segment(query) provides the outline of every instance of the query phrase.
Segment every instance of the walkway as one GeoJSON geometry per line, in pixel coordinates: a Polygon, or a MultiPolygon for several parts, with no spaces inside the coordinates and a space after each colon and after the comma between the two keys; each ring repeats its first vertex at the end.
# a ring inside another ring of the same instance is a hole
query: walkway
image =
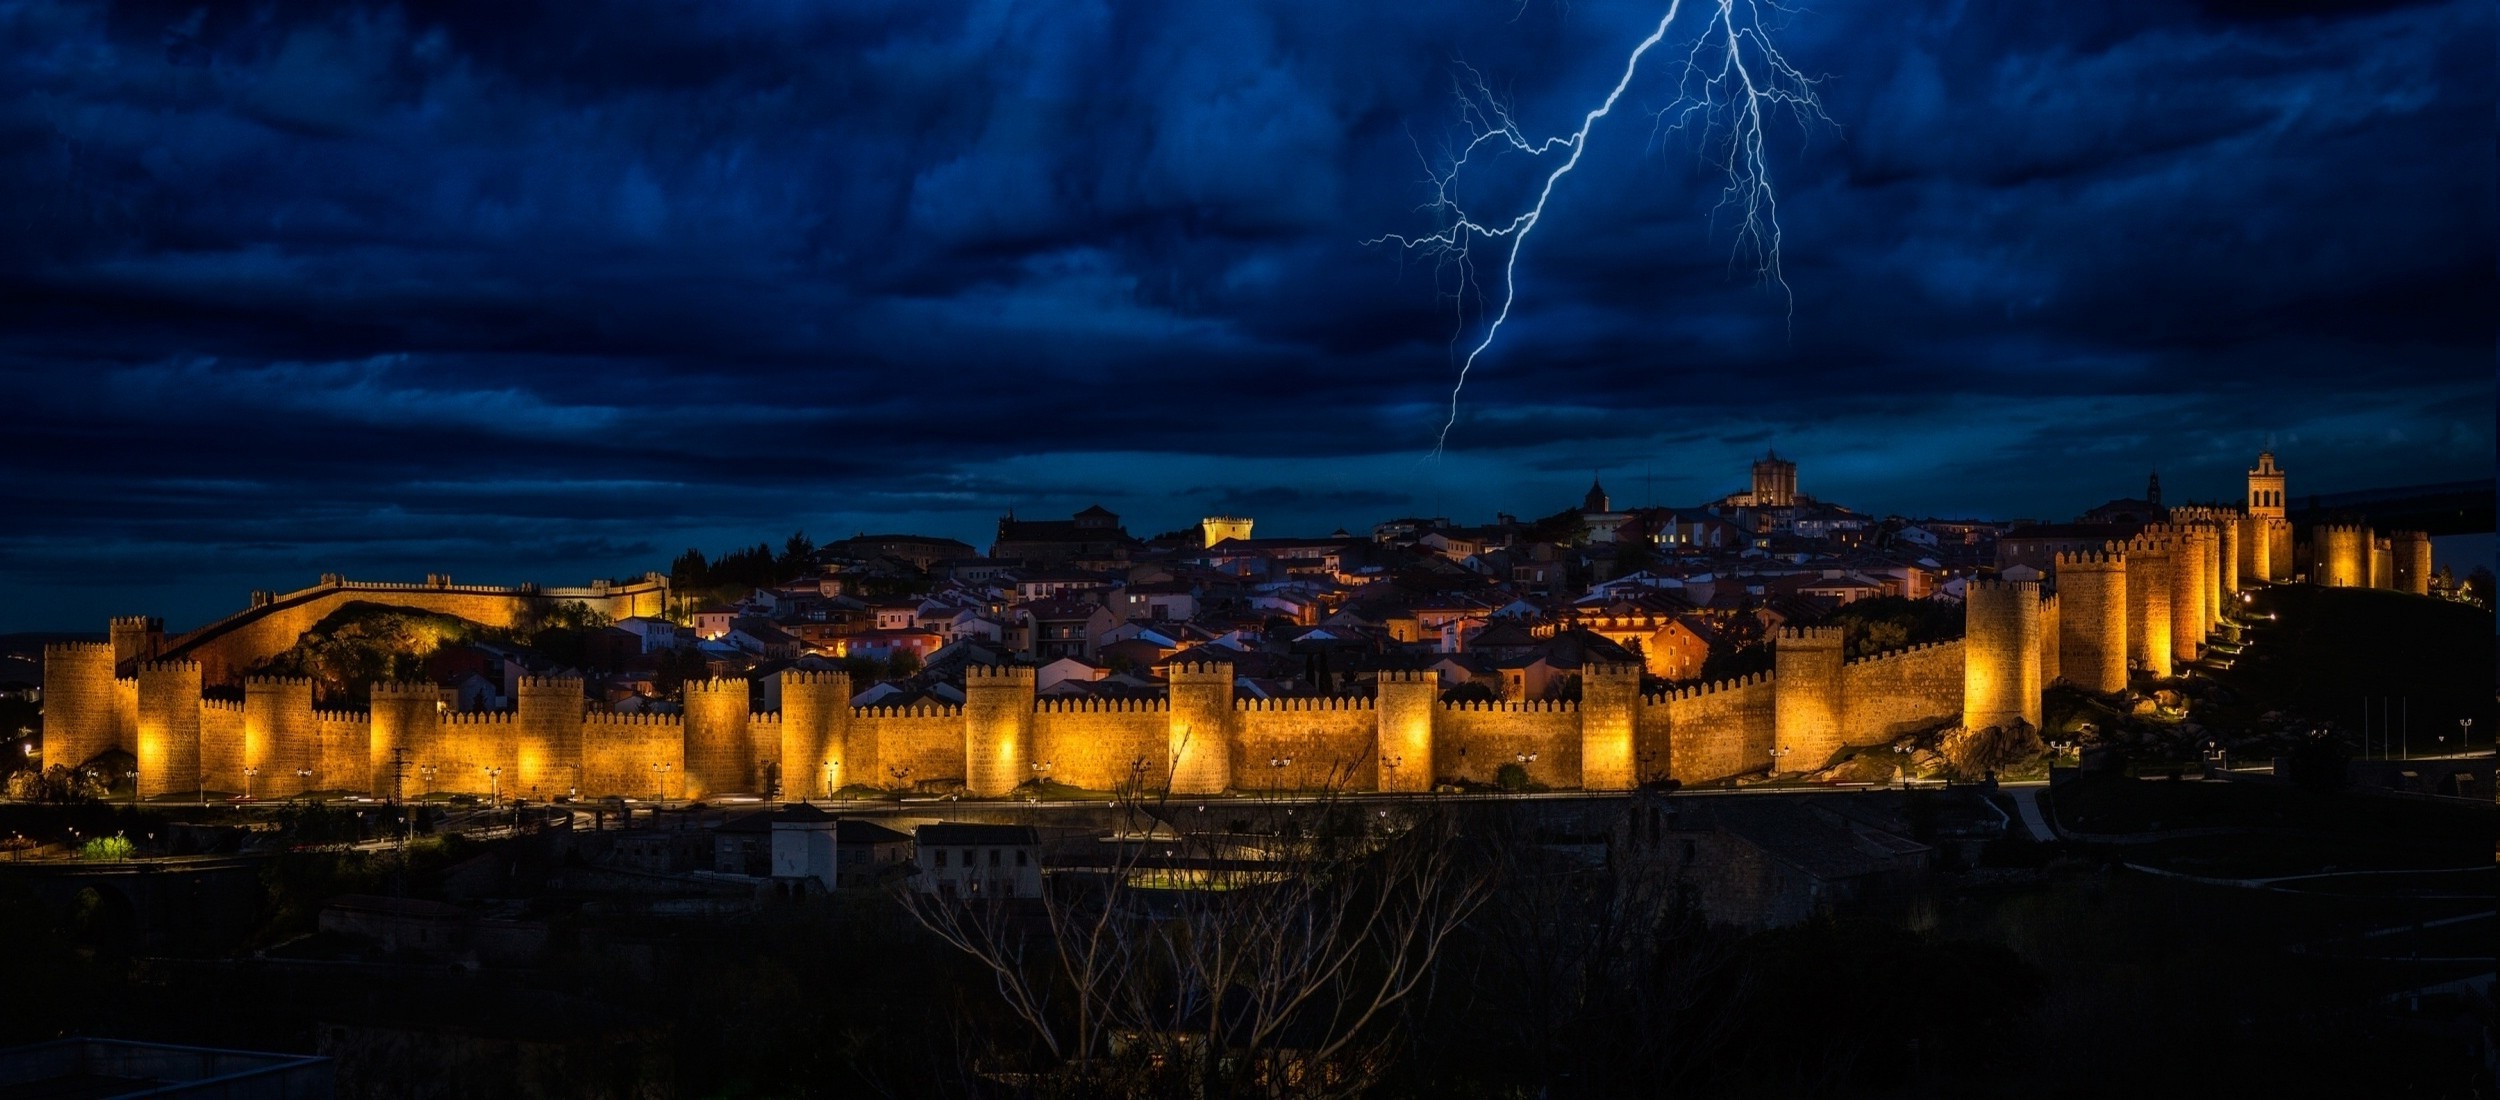
{"type": "Polygon", "coordinates": [[[2048,822],[2038,802],[2039,787],[2029,786],[2005,788],[2015,802],[2024,825],[2036,841],[2051,842],[2057,839],[2056,833],[2048,822]]]}

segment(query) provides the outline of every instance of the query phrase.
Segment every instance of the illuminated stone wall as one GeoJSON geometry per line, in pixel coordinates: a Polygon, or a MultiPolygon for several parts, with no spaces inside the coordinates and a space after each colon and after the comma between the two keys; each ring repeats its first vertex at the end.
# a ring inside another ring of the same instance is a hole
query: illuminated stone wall
{"type": "Polygon", "coordinates": [[[1236,788],[1247,790],[1378,789],[1379,712],[1374,699],[1359,697],[1237,699],[1234,720],[1236,734],[1233,773],[1236,788]]]}
{"type": "Polygon", "coordinates": [[[1378,731],[1377,742],[1378,786],[1380,790],[1419,793],[1431,790],[1438,770],[1434,721],[1440,708],[1438,698],[1440,688],[1437,674],[1407,670],[1384,670],[1377,678],[1378,731]]]}
{"type": "MultiPolygon", "coordinates": [[[[502,788],[507,795],[542,802],[565,794],[582,782],[586,701],[582,678],[523,676],[518,686],[515,729],[516,742],[512,749],[513,770],[504,777],[502,788]]],[[[736,682],[743,689],[746,681],[736,682]]]]}
{"type": "Polygon", "coordinates": [[[429,785],[415,767],[420,752],[439,752],[442,744],[437,722],[446,695],[443,690],[429,683],[379,682],[372,687],[364,768],[370,796],[379,799],[393,798],[396,769],[402,761],[407,765],[401,797],[412,797],[427,792],[429,785]]]}
{"type": "Polygon", "coordinates": [[[2107,549],[2125,558],[2127,658],[2131,666],[2159,679],[2171,676],[2173,647],[2171,636],[2171,595],[2173,551],[2166,540],[2140,536],[2123,543],[2112,543],[2107,549]]]}
{"type": "Polygon", "coordinates": [[[257,781],[262,778],[275,778],[263,771],[246,783],[245,742],[246,706],[243,702],[221,699],[203,699],[200,704],[200,755],[202,774],[209,790],[247,793],[266,798],[272,791],[257,781]]]}
{"type": "Polygon", "coordinates": [[[725,793],[753,793],[759,788],[752,772],[749,748],[750,683],[744,679],[711,679],[686,681],[683,696],[686,738],[682,796],[673,788],[669,796],[702,799],[725,793]]]}
{"type": "Polygon", "coordinates": [[[1846,663],[1841,674],[1844,704],[1843,743],[1852,747],[1888,743],[1905,734],[1959,719],[1961,714],[1965,674],[1965,641],[1956,639],[1895,650],[1846,663]]]}
{"type": "Polygon", "coordinates": [[[823,797],[851,782],[852,765],[847,756],[851,685],[847,673],[791,669],[778,673],[782,706],[778,746],[774,758],[779,767],[783,797],[823,797]]]}
{"type": "Polygon", "coordinates": [[[1233,669],[1222,663],[1182,663],[1168,667],[1167,757],[1170,771],[1170,790],[1177,794],[1213,794],[1232,786],[1233,669]]]}
{"type": "Polygon", "coordinates": [[[592,796],[621,795],[638,798],[654,797],[668,777],[684,770],[685,725],[680,715],[589,713],[581,723],[583,751],[580,770],[582,792],[592,796]]]}
{"type": "MultiPolygon", "coordinates": [[[[554,588],[360,582],[330,576],[321,584],[282,595],[255,595],[253,606],[163,644],[164,655],[194,660],[203,666],[205,683],[222,684],[235,680],[256,660],[284,650],[327,616],[352,602],[372,602],[455,616],[492,627],[510,627],[536,613],[577,601],[613,619],[664,613],[669,589],[665,578],[653,573],[638,582],[554,588]]],[[[127,630],[115,619],[117,640],[127,630]]]]}
{"type": "Polygon", "coordinates": [[[1684,783],[1700,783],[1761,770],[1770,764],[1776,733],[1776,691],[1771,674],[1766,673],[1680,689],[1646,699],[1642,724],[1644,746],[1659,743],[1653,732],[1664,726],[1667,775],[1684,783]]]}
{"type": "Polygon", "coordinates": [[[903,707],[873,707],[853,709],[848,751],[864,760],[872,770],[854,773],[850,781],[880,787],[912,786],[925,782],[959,781],[965,777],[963,708],[927,703],[903,707]]]}
{"type": "Polygon", "coordinates": [[[1442,704],[1433,719],[1437,776],[1479,783],[1494,783],[1503,764],[1520,764],[1531,782],[1568,790],[1581,785],[1583,765],[1583,703],[1566,700],[1499,700],[1442,704]],[[1518,758],[1532,755],[1536,759],[1523,761],[1518,758]]]}
{"type": "Polygon", "coordinates": [[[1583,671],[1576,785],[1587,790],[1629,790],[1637,781],[1642,667],[1634,665],[1593,665],[1583,671]]]}

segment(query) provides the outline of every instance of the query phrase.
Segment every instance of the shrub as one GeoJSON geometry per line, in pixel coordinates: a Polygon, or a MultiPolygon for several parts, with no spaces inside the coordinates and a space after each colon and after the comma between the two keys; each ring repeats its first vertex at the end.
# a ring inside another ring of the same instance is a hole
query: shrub
{"type": "Polygon", "coordinates": [[[1495,785],[1503,790],[1518,791],[1526,789],[1529,784],[1529,777],[1525,767],[1514,762],[1501,765],[1497,770],[1495,777],[1495,785]]]}

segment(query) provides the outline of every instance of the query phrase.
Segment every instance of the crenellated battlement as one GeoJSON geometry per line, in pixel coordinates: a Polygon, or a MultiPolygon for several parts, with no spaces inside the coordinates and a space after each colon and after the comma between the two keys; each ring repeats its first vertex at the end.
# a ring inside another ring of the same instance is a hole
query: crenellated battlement
{"type": "Polygon", "coordinates": [[[1310,697],[1258,698],[1240,698],[1235,700],[1235,709],[1244,712],[1269,713],[1331,713],[1377,710],[1377,700],[1361,696],[1314,696],[1310,697]]]}
{"type": "Polygon", "coordinates": [[[690,696],[712,696],[736,693],[742,697],[750,691],[750,681],[743,678],[715,678],[699,680],[688,679],[683,685],[684,692],[690,696]]]}
{"type": "Polygon", "coordinates": [[[851,708],[854,718],[876,719],[885,718],[961,718],[964,710],[960,705],[930,703],[924,702],[900,706],[871,706],[851,708]]]}
{"type": "MultiPolygon", "coordinates": [[[[524,675],[518,679],[517,688],[524,690],[537,689],[582,691],[584,683],[583,678],[577,675],[554,675],[550,676],[532,675],[524,675]]],[[[742,685],[745,681],[736,681],[742,685]]],[[[688,686],[692,687],[691,681],[688,686]]]]}
{"type": "Polygon", "coordinates": [[[1070,698],[1043,698],[1035,700],[1035,712],[1040,713],[1091,714],[1157,713],[1169,711],[1169,700],[1164,698],[1108,698],[1074,697],[1070,698]]]}
{"type": "Polygon", "coordinates": [[[585,725],[606,728],[628,727],[641,728],[657,728],[661,727],[682,728],[683,715],[645,712],[633,713],[593,712],[585,715],[585,725]]]}
{"type": "Polygon", "coordinates": [[[1836,626],[1783,626],[1777,629],[1776,643],[1803,648],[1838,647],[1843,643],[1844,629],[1836,626]]]}
{"type": "Polygon", "coordinates": [[[311,677],[288,676],[254,675],[245,678],[244,687],[247,692],[256,688],[269,689],[300,688],[309,689],[314,686],[314,681],[311,677]]]}
{"type": "Polygon", "coordinates": [[[1229,683],[1234,677],[1233,666],[1222,662],[1179,662],[1167,667],[1167,678],[1171,680],[1188,679],[1221,679],[1229,683]]]}
{"type": "Polygon", "coordinates": [[[440,714],[439,721],[442,725],[452,727],[477,728],[508,727],[514,725],[515,713],[508,711],[483,711],[469,712],[453,711],[440,714]]]}
{"type": "Polygon", "coordinates": [[[1597,678],[1639,678],[1644,671],[1641,665],[1625,663],[1593,663],[1582,670],[1586,676],[1597,678]]]}
{"type": "Polygon", "coordinates": [[[849,682],[849,673],[838,671],[788,669],[779,673],[785,686],[847,686],[849,682]]]}
{"type": "Polygon", "coordinates": [[[1410,684],[1432,682],[1438,684],[1438,674],[1428,669],[1423,670],[1382,670],[1377,674],[1376,682],[1383,684],[1410,684]]]}
{"type": "Polygon", "coordinates": [[[317,722],[363,725],[370,722],[370,713],[366,711],[347,709],[328,709],[316,708],[311,713],[317,722]]]}
{"type": "Polygon", "coordinates": [[[1536,699],[1532,700],[1470,700],[1448,701],[1441,703],[1441,709],[1446,712],[1476,712],[1514,714],[1546,714],[1577,713],[1581,708],[1581,701],[1562,699],[1536,699]]]}
{"type": "Polygon", "coordinates": [[[82,641],[48,642],[43,647],[43,652],[48,657],[56,655],[73,658],[80,655],[110,654],[113,648],[109,642],[82,641]]]}
{"type": "Polygon", "coordinates": [[[1696,700],[1722,693],[1772,685],[1774,673],[1762,672],[1729,679],[1672,689],[1655,695],[1645,696],[1645,700],[1657,704],[1677,701],[1696,700]]]}
{"type": "Polygon", "coordinates": [[[1846,659],[1845,665],[1854,666],[1899,659],[1931,651],[1960,647],[1964,644],[1964,639],[1949,639],[1910,645],[1865,656],[1846,659]]]}
{"type": "Polygon", "coordinates": [[[197,661],[176,658],[139,661],[134,668],[142,674],[153,673],[182,675],[186,674],[197,675],[202,667],[197,661]]]}
{"type": "Polygon", "coordinates": [[[207,711],[241,714],[244,708],[242,700],[235,700],[216,698],[202,698],[201,703],[202,708],[207,711]]]}
{"type": "Polygon", "coordinates": [[[964,670],[967,687],[976,682],[987,684],[1014,686],[1028,686],[1034,683],[1037,670],[1029,666],[1011,665],[988,666],[969,663],[964,670]]]}
{"type": "Polygon", "coordinates": [[[431,701],[439,701],[443,689],[429,682],[415,681],[386,681],[373,684],[369,694],[374,700],[391,699],[401,699],[431,701]]]}
{"type": "Polygon", "coordinates": [[[163,631],[163,621],[161,617],[142,615],[130,615],[128,616],[113,616],[108,621],[108,627],[120,630],[163,631]]]}
{"type": "Polygon", "coordinates": [[[2039,582],[2031,580],[2007,580],[1995,578],[1972,578],[1967,583],[1965,592],[2014,593],[2039,590],[2039,582]]]}
{"type": "Polygon", "coordinates": [[[2056,554],[2054,563],[2057,571],[2074,571],[2103,572],[2123,569],[2125,564],[2125,552],[2113,548],[2121,544],[2112,543],[2113,549],[2063,551],[2056,554]]]}

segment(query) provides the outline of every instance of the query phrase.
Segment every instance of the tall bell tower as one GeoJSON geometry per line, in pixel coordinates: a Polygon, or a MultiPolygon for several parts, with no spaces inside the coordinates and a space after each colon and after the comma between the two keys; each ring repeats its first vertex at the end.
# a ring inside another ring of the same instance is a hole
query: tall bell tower
{"type": "Polygon", "coordinates": [[[2275,459],[2271,451],[2262,451],[2258,457],[2257,466],[2248,471],[2247,513],[2253,517],[2280,519],[2287,517],[2284,495],[2285,473],[2275,465],[2275,459]]]}

